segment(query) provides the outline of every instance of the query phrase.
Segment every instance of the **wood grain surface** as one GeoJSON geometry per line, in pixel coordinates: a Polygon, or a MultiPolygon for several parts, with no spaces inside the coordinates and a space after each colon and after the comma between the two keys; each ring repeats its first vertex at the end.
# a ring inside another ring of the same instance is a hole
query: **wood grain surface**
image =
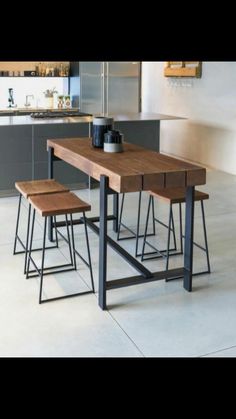
{"type": "Polygon", "coordinates": [[[206,169],[147,149],[128,143],[124,143],[124,153],[107,153],[100,149],[92,148],[91,138],[86,137],[84,138],[63,139],[47,140],[47,146],[54,148],[54,155],[84,172],[95,179],[99,181],[101,175],[105,175],[109,177],[109,187],[118,192],[133,192],[143,190],[184,187],[206,184],[206,169]]]}

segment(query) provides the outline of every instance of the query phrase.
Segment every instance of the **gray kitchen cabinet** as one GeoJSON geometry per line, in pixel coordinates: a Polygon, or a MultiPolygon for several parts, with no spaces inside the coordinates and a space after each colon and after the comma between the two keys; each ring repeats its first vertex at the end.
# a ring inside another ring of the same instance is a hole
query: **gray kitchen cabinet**
{"type": "MultiPolygon", "coordinates": [[[[47,163],[47,140],[51,138],[53,139],[83,137],[87,137],[89,133],[89,123],[74,123],[72,124],[55,124],[33,125],[33,179],[38,179],[47,178],[48,174],[47,163]]],[[[54,167],[54,177],[60,182],[72,188],[76,188],[85,187],[88,179],[87,175],[63,161],[56,161],[54,167]]]]}
{"type": "Polygon", "coordinates": [[[32,178],[32,127],[29,125],[24,125],[20,126],[0,126],[0,193],[5,195],[10,194],[15,190],[15,182],[32,178]]]}
{"type": "MultiPolygon", "coordinates": [[[[76,123],[58,124],[54,123],[52,124],[34,125],[0,126],[0,196],[17,194],[14,186],[16,181],[43,179],[48,177],[47,156],[47,139],[85,137],[89,135],[89,123],[76,123]]],[[[88,176],[82,172],[61,160],[55,163],[54,177],[60,182],[71,188],[82,188],[87,186],[88,180],[88,176]]]]}

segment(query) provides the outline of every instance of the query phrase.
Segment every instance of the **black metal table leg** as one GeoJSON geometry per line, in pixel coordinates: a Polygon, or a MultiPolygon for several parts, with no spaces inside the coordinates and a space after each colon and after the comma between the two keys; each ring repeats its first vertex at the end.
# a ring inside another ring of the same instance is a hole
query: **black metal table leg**
{"type": "Polygon", "coordinates": [[[113,231],[117,233],[118,231],[118,227],[119,211],[119,194],[117,193],[116,192],[113,196],[113,214],[115,218],[113,222],[113,231]]]}
{"type": "Polygon", "coordinates": [[[109,177],[102,175],[100,178],[100,221],[99,244],[99,305],[103,311],[106,309],[106,286],[107,264],[107,223],[108,185],[109,177]]]}
{"type": "Polygon", "coordinates": [[[183,285],[186,290],[190,292],[192,291],[192,280],[193,258],[193,246],[194,224],[194,192],[195,188],[191,186],[187,187],[186,194],[186,207],[185,230],[185,238],[184,261],[184,281],[183,285]]]}
{"type": "MultiPolygon", "coordinates": [[[[52,147],[48,147],[48,179],[53,179],[53,158],[54,150],[52,147]]],[[[48,217],[48,238],[50,242],[53,242],[53,229],[52,225],[53,219],[52,217],[48,217]]]]}

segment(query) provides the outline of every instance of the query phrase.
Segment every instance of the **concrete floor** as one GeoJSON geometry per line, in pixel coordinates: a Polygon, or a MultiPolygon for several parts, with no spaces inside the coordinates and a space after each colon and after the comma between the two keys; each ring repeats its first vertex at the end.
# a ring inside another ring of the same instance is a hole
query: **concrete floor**
{"type": "MultiPolygon", "coordinates": [[[[18,197],[0,198],[0,217],[1,221],[0,238],[0,356],[31,357],[236,357],[236,192],[236,176],[216,171],[207,171],[207,186],[199,188],[210,193],[210,200],[205,203],[206,217],[212,274],[193,278],[193,293],[188,293],[183,289],[182,280],[166,283],[162,281],[110,291],[108,295],[109,310],[104,312],[98,306],[97,293],[39,305],[38,300],[39,282],[37,278],[26,280],[22,272],[23,266],[23,255],[12,255],[18,197]]],[[[88,290],[90,282],[88,269],[78,259],[78,271],[45,277],[44,297],[52,297],[66,293],[88,290]]],[[[108,257],[108,278],[113,279],[137,274],[128,264],[109,248],[108,257]]],[[[125,220],[129,226],[134,226],[137,209],[137,194],[126,195],[125,220]]],[[[69,258],[67,248],[64,242],[60,240],[60,250],[51,250],[47,252],[47,263],[61,263],[69,258]]],[[[89,231],[90,242],[96,290],[98,283],[98,238],[93,232],[89,231]]],[[[98,214],[98,190],[83,190],[77,192],[80,197],[92,203],[92,215],[98,214]]],[[[202,226],[199,208],[197,203],[195,218],[195,237],[198,242],[202,243],[202,226]]],[[[76,226],[76,244],[84,255],[86,250],[82,226],[76,226]]],[[[194,269],[205,269],[205,256],[198,248],[194,253],[194,269]]],[[[160,218],[166,222],[168,215],[168,204],[159,203],[155,205],[160,218]]],[[[41,245],[42,233],[42,220],[37,216],[35,236],[35,244],[41,245]]],[[[164,266],[163,260],[145,262],[146,266],[152,271],[162,270],[164,266]]],[[[122,245],[133,254],[134,248],[134,240],[122,241],[122,245]]],[[[170,267],[182,266],[182,257],[171,257],[170,267]]],[[[27,212],[23,207],[21,235],[24,235],[27,212]]],[[[159,227],[159,240],[165,245],[166,231],[159,227]]],[[[147,203],[147,195],[143,194],[142,218],[143,222],[147,203]]],[[[36,260],[40,261],[40,254],[35,255],[36,260]]]]}

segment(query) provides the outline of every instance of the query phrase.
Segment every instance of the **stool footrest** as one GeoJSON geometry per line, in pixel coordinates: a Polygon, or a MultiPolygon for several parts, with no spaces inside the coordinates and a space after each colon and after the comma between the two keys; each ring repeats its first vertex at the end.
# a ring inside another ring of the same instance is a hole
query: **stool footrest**
{"type": "MultiPolygon", "coordinates": [[[[136,238],[136,233],[125,224],[122,222],[120,222],[121,227],[122,226],[133,234],[133,236],[123,237],[120,238],[119,236],[117,239],[117,241],[128,240],[136,238]]],[[[153,236],[155,235],[154,231],[153,233],[149,233],[145,236],[148,237],[153,236]]],[[[138,238],[143,238],[144,236],[144,234],[140,234],[142,235],[138,235],[138,238]]],[[[138,256],[140,255],[135,255],[138,256]]],[[[120,232],[119,233],[120,235],[120,232]]]]}
{"type": "MultiPolygon", "coordinates": [[[[14,252],[14,255],[18,254],[22,254],[25,253],[26,249],[26,247],[19,238],[18,239],[20,242],[22,246],[25,250],[17,251],[14,252]]],[[[44,248],[48,250],[50,249],[54,249],[59,247],[56,245],[54,246],[47,246],[44,248]]],[[[31,252],[40,251],[42,251],[42,247],[38,248],[31,249],[31,252]]]]}
{"type": "MultiPolygon", "coordinates": [[[[56,268],[62,268],[68,266],[74,266],[70,264],[66,264],[68,265],[61,265],[45,268],[43,269],[46,270],[52,270],[51,272],[47,272],[43,273],[43,276],[48,275],[50,275],[56,273],[61,273],[70,271],[74,271],[77,270],[73,267],[72,267],[68,269],[60,270],[56,270],[56,268]]],[[[38,277],[39,275],[38,273],[33,275],[28,275],[27,279],[29,278],[38,277]]],[[[36,269],[34,270],[29,271],[29,273],[38,272],[36,269]]],[[[39,268],[39,272],[41,271],[39,268]]]]}
{"type": "MultiPolygon", "coordinates": [[[[87,262],[79,252],[75,249],[74,250],[74,251],[80,259],[84,262],[87,267],[91,266],[89,264],[89,262],[87,262]]],[[[68,239],[64,236],[64,234],[59,231],[58,230],[58,234],[68,243],[69,243],[68,239]]],[[[84,223],[83,220],[82,223],[84,223]]],[[[82,221],[82,218],[81,219],[82,221]]]]}
{"type": "Polygon", "coordinates": [[[40,301],[40,305],[42,303],[50,302],[58,300],[60,300],[73,297],[89,294],[95,293],[92,291],[84,291],[86,292],[81,292],[67,295],[63,296],[57,297],[46,299],[40,301]]]}
{"type": "MultiPolygon", "coordinates": [[[[162,255],[158,255],[155,254],[159,252],[156,251],[150,252],[145,252],[144,256],[149,256],[147,255],[153,256],[151,255],[156,255],[154,258],[147,258],[143,257],[143,261],[147,260],[147,261],[151,259],[166,258],[167,256],[162,253],[164,253],[168,251],[164,249],[163,250],[159,250],[159,251],[161,254],[162,255]]],[[[179,251],[175,251],[177,250],[174,248],[173,249],[169,249],[169,252],[173,252],[168,256],[178,256],[183,255],[183,252],[179,251]]],[[[141,257],[142,256],[142,252],[141,254],[138,254],[137,257],[141,257]]],[[[148,244],[147,241],[146,244],[148,244]]]]}

